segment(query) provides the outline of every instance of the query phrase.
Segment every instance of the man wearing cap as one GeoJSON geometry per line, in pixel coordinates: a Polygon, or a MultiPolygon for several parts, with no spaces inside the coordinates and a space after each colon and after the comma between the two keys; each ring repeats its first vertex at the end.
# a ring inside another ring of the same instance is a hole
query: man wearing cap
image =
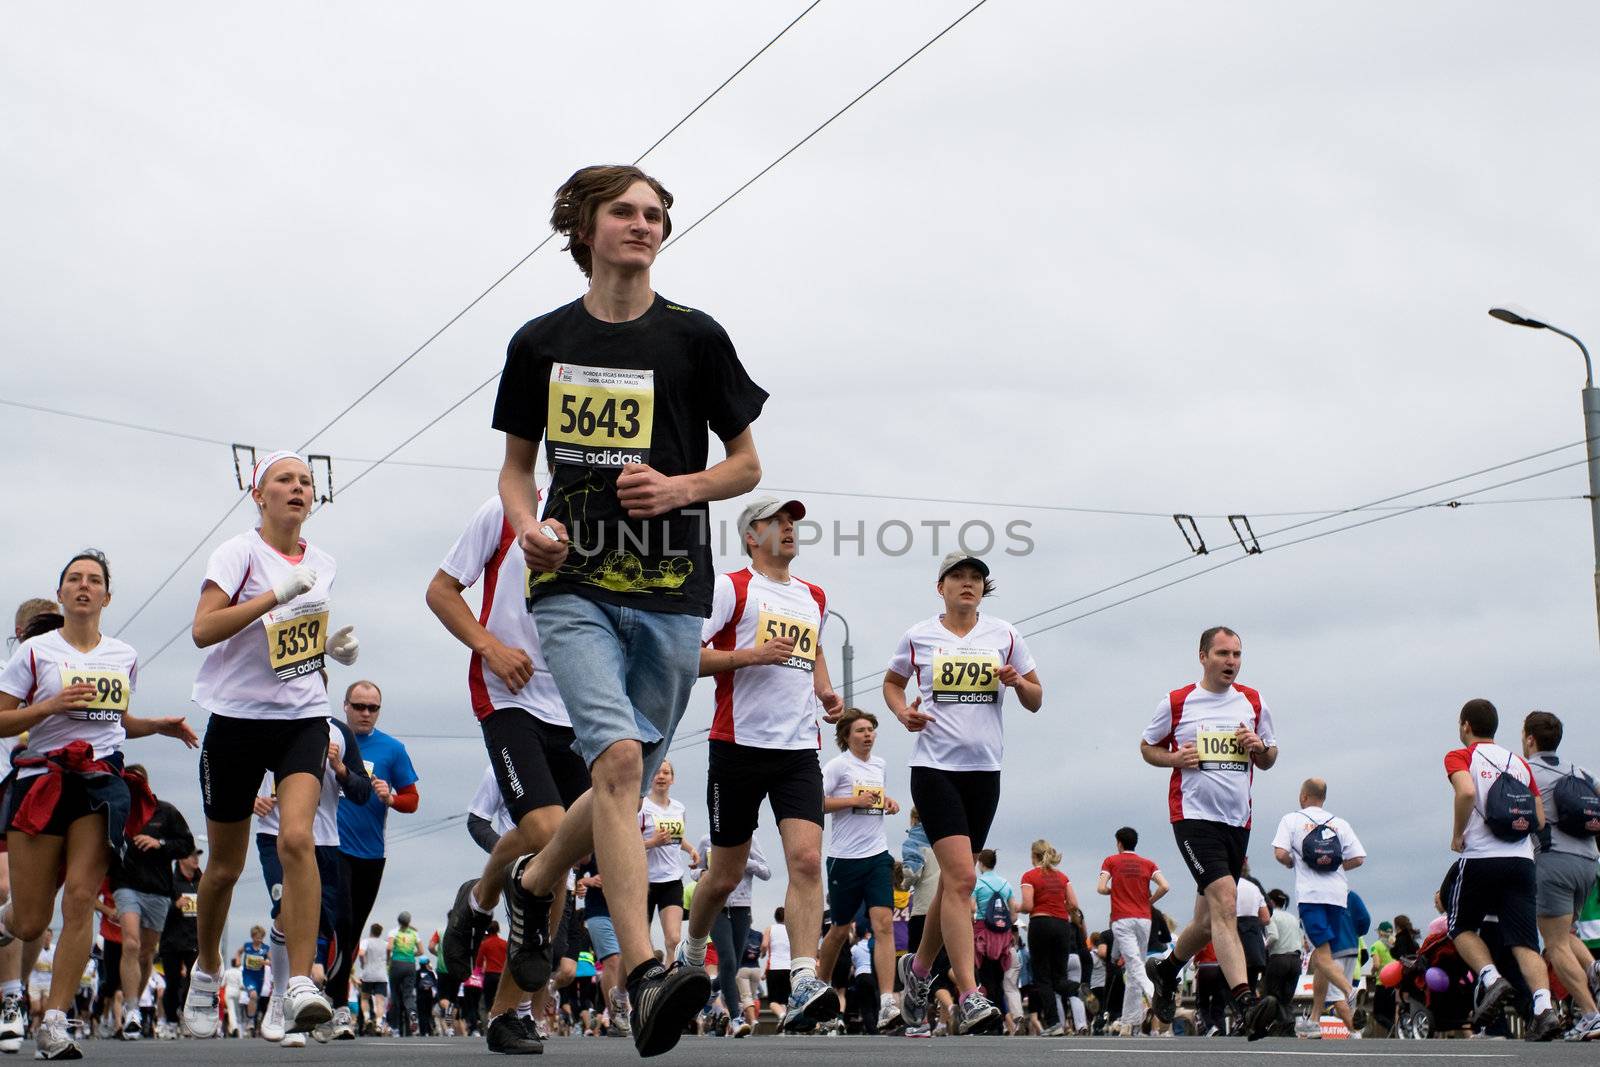
{"type": "Polygon", "coordinates": [[[711,851],[708,867],[695,892],[682,958],[691,966],[703,968],[711,930],[726,901],[743,878],[762,801],[767,799],[778,825],[789,875],[784,917],[793,952],[786,1030],[805,1031],[837,1014],[839,1003],[829,984],[815,975],[822,921],[821,849],[824,805],[817,712],[831,723],[843,713],[843,700],[832,688],[820,639],[827,613],[824,590],[789,573],[798,550],[794,524],[807,513],[803,503],[762,495],[742,510],[737,527],[750,566],[716,576],[711,616],[703,624],[700,676],[715,676],[715,712],[709,738],[707,785],[711,851]]]}

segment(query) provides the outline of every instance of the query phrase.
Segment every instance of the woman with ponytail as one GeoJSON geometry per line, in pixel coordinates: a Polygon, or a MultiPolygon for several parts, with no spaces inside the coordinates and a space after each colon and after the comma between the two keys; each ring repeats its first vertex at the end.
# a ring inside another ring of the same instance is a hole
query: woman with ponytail
{"type": "Polygon", "coordinates": [[[1058,869],[1062,857],[1049,841],[1041,838],[1034,842],[1031,849],[1033,866],[1021,879],[1021,911],[1030,914],[1028,941],[1035,982],[1040,987],[1044,1035],[1055,1036],[1064,1032],[1055,999],[1058,994],[1065,1003],[1077,993],[1079,983],[1068,978],[1068,957],[1080,947],[1071,943],[1071,914],[1079,906],[1076,893],[1068,877],[1058,869]]]}

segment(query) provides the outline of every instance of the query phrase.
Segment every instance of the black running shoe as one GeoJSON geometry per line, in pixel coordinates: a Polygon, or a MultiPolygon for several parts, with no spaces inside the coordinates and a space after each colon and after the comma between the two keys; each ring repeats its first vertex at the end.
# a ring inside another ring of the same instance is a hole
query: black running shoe
{"type": "Polygon", "coordinates": [[[478,913],[472,904],[471,897],[478,880],[473,878],[463,883],[459,888],[447,917],[447,922],[441,942],[441,952],[447,972],[452,975],[472,973],[477,948],[486,929],[489,918],[478,913]]]}
{"type": "Polygon", "coordinates": [[[1514,989],[1511,982],[1503,976],[1499,976],[1493,984],[1486,987],[1480,980],[1474,991],[1474,1007],[1469,1020],[1475,1029],[1487,1026],[1496,1019],[1505,1000],[1512,995],[1514,989]]]}
{"type": "Polygon", "coordinates": [[[520,1018],[515,1011],[509,1011],[492,1018],[485,1034],[488,1050],[494,1053],[511,1055],[542,1054],[544,1046],[537,1033],[520,1018]]]}
{"type": "Polygon", "coordinates": [[[670,969],[657,968],[628,988],[632,1004],[631,1023],[636,1049],[642,1057],[661,1055],[675,1047],[690,1021],[702,1010],[711,994],[711,982],[702,968],[690,968],[676,961],[670,969]]]}
{"type": "Polygon", "coordinates": [[[508,921],[507,942],[507,968],[519,987],[525,990],[543,989],[552,971],[549,913],[554,899],[549,895],[539,896],[523,888],[521,878],[526,866],[535,858],[532,853],[519,858],[507,872],[504,888],[504,899],[508,921]]]}
{"type": "Polygon", "coordinates": [[[1170,1024],[1176,1015],[1176,980],[1165,976],[1158,960],[1147,959],[1145,965],[1146,975],[1154,986],[1151,998],[1151,1011],[1161,1022],[1170,1024]]]}
{"type": "Polygon", "coordinates": [[[1279,1022],[1278,1002],[1276,997],[1269,995],[1239,1004],[1244,1031],[1251,1042],[1270,1036],[1272,1032],[1279,1022]]]}
{"type": "Polygon", "coordinates": [[[1532,1042],[1552,1041],[1560,1035],[1562,1024],[1557,1012],[1552,1008],[1548,1008],[1537,1016],[1529,1026],[1525,1034],[1525,1040],[1532,1042]]]}

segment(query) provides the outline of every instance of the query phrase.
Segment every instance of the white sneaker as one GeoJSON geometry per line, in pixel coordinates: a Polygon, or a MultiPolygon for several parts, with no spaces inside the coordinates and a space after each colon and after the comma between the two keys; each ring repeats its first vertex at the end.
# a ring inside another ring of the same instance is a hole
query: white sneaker
{"type": "Polygon", "coordinates": [[[891,994],[890,996],[880,1000],[880,1011],[877,1022],[877,1029],[880,1034],[893,1029],[903,1024],[900,1008],[891,994]]]}
{"type": "Polygon", "coordinates": [[[333,1012],[331,1004],[308,980],[291,984],[284,999],[284,1013],[286,1028],[290,1033],[306,1033],[318,1025],[332,1020],[333,1012]]]}
{"type": "Polygon", "coordinates": [[[142,1015],[137,1007],[125,1009],[123,1021],[119,1035],[124,1040],[138,1040],[142,1038],[142,1015]]]}
{"type": "Polygon", "coordinates": [[[262,1038],[271,1042],[281,1042],[285,1036],[285,1023],[283,998],[274,994],[269,1001],[268,1008],[260,1023],[259,1032],[262,1038]]]}
{"type": "Polygon", "coordinates": [[[332,1038],[338,1040],[354,1040],[356,1036],[353,1016],[347,1006],[341,1006],[335,1009],[333,1019],[330,1025],[332,1038]]]}
{"type": "Polygon", "coordinates": [[[8,994],[0,1002],[0,1052],[14,1054],[19,1052],[24,1031],[21,996],[14,994],[8,994]]]}
{"type": "Polygon", "coordinates": [[[192,969],[190,979],[190,987],[181,1014],[184,1029],[192,1036],[199,1038],[210,1038],[216,1035],[219,1025],[219,991],[222,983],[218,977],[208,975],[197,969],[192,969]]]}
{"type": "Polygon", "coordinates": [[[82,1055],[81,1049],[70,1035],[65,1014],[59,1011],[47,1011],[35,1031],[36,1051],[35,1058],[40,1060],[79,1059],[82,1055]]]}
{"type": "Polygon", "coordinates": [[[283,1048],[302,1048],[306,1047],[306,1035],[302,1032],[293,1032],[285,1035],[279,1044],[283,1048]]]}

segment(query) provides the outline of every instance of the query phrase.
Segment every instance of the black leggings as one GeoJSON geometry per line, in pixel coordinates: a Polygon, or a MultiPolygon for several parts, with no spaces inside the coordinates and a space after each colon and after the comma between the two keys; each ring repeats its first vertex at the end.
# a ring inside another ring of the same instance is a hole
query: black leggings
{"type": "Polygon", "coordinates": [[[1052,916],[1034,915],[1028,929],[1028,942],[1034,979],[1041,991],[1042,1004],[1041,1019],[1046,1029],[1060,1022],[1056,1004],[1057,994],[1065,1003],[1078,994],[1080,983],[1068,978],[1068,958],[1076,949],[1071,940],[1076,931],[1076,925],[1052,916]]]}
{"type": "Polygon", "coordinates": [[[327,977],[326,992],[334,1006],[347,1004],[351,971],[354,963],[355,948],[361,941],[365,926],[378,893],[385,864],[385,858],[369,859],[356,857],[340,852],[340,900],[336,912],[336,939],[338,945],[350,947],[340,953],[334,969],[327,977]]]}
{"type": "Polygon", "coordinates": [[[739,964],[751,925],[751,908],[747,906],[727,906],[716,917],[711,933],[711,938],[718,954],[717,981],[723,997],[725,1009],[731,1018],[738,1018],[741,1006],[737,977],[739,964]]]}

